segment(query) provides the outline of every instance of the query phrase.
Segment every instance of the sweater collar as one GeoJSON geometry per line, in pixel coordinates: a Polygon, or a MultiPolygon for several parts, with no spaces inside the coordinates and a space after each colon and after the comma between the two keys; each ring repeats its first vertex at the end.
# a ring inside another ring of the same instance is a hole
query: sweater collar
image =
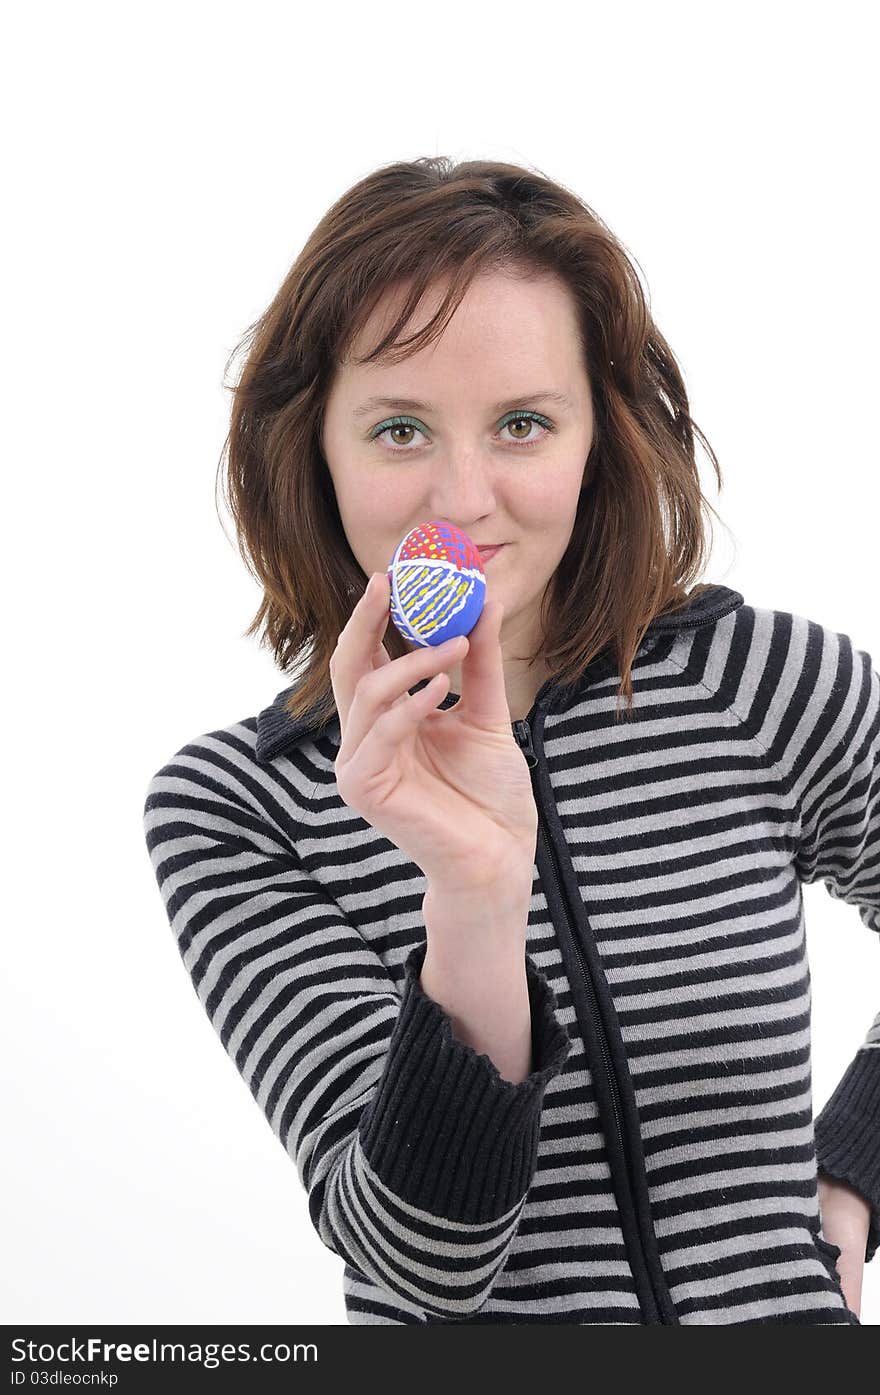
{"type": "MultiPolygon", "coordinates": [[[[743,604],[743,596],[735,590],[722,584],[713,584],[673,612],[655,617],[646,630],[639,653],[649,652],[666,634],[697,629],[711,624],[743,604]]],[[[294,719],[287,710],[286,704],[295,690],[295,683],[281,691],[270,705],[263,709],[257,717],[256,759],[261,763],[267,763],[317,731],[314,709],[310,709],[300,718],[294,719]]],[[[538,696],[538,701],[548,707],[556,707],[578,694],[586,684],[614,670],[615,665],[610,648],[606,648],[591,661],[585,674],[573,685],[564,689],[552,683],[545,684],[538,696]]],[[[459,696],[450,691],[439,706],[448,708],[459,696]]],[[[426,684],[425,678],[408,691],[413,693],[426,684]]],[[[332,730],[339,718],[334,718],[325,731],[332,730]]]]}

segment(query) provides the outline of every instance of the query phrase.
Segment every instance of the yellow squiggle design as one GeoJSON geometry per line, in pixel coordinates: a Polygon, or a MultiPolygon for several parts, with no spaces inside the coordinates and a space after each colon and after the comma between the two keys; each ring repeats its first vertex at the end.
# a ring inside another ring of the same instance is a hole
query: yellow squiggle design
{"type": "Polygon", "coordinates": [[[452,617],[462,611],[473,591],[476,571],[469,569],[460,570],[451,564],[432,559],[427,566],[423,558],[398,562],[395,572],[402,611],[405,616],[418,615],[417,629],[420,635],[426,638],[446,627],[452,617]],[[460,583],[453,588],[448,585],[448,572],[454,572],[460,576],[460,583]]]}

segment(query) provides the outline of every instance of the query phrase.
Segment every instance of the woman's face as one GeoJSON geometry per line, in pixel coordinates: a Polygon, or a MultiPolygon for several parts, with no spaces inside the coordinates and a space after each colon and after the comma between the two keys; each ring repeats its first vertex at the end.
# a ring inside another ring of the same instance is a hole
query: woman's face
{"type": "MultiPolygon", "coordinates": [[[[339,366],[326,406],[322,443],[344,529],[353,553],[366,575],[385,570],[405,534],[428,521],[455,524],[479,544],[504,543],[503,549],[486,564],[487,597],[503,601],[502,649],[528,659],[537,649],[540,600],[569,543],[593,435],[593,415],[589,381],[578,338],[575,302],[565,283],[551,273],[529,282],[497,271],[476,278],[440,338],[400,364],[357,366],[348,360],[339,366]],[[386,404],[367,403],[373,396],[390,399],[386,404]],[[560,393],[565,402],[543,396],[560,393]]],[[[354,357],[365,353],[388,327],[404,291],[383,298],[352,348],[354,357]]],[[[426,296],[406,332],[413,334],[438,309],[445,286],[438,285],[426,296]]]]}

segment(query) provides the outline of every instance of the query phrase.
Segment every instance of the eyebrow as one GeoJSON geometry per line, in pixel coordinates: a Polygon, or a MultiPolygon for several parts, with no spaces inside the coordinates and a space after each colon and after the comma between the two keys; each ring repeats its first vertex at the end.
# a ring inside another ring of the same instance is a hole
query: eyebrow
{"type": "MultiPolygon", "coordinates": [[[[367,399],[356,408],[353,414],[356,420],[379,409],[401,409],[411,411],[433,412],[437,409],[430,403],[404,398],[374,396],[367,399]]],[[[500,412],[522,406],[527,402],[550,401],[572,410],[572,403],[565,394],[555,391],[540,391],[525,394],[494,404],[493,411],[500,412]]]]}

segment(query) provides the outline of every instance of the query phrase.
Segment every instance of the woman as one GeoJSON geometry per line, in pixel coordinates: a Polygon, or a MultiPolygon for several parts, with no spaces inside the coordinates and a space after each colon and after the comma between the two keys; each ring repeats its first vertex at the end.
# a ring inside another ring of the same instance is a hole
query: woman
{"type": "Polygon", "coordinates": [[[187,744],[152,778],[145,813],[148,847],[181,954],[214,1027],[297,1168],[319,1238],[343,1259],[349,1321],[617,1324],[857,1323],[862,1271],[880,1236],[880,1016],[814,1127],[811,1105],[809,983],[800,884],[820,878],[880,931],[880,679],[849,638],[796,615],[751,607],[728,586],[692,583],[707,552],[694,441],[697,434],[680,374],[623,248],[583,201],[542,175],[504,164],[426,159],[382,167],[347,192],[320,222],[250,339],[228,439],[229,498],[243,553],[265,592],[249,634],[262,627],[282,671],[301,671],[264,711],[187,744]],[[388,560],[407,531],[428,520],[458,525],[486,550],[487,604],[467,641],[413,649],[389,623],[388,560]]]}

